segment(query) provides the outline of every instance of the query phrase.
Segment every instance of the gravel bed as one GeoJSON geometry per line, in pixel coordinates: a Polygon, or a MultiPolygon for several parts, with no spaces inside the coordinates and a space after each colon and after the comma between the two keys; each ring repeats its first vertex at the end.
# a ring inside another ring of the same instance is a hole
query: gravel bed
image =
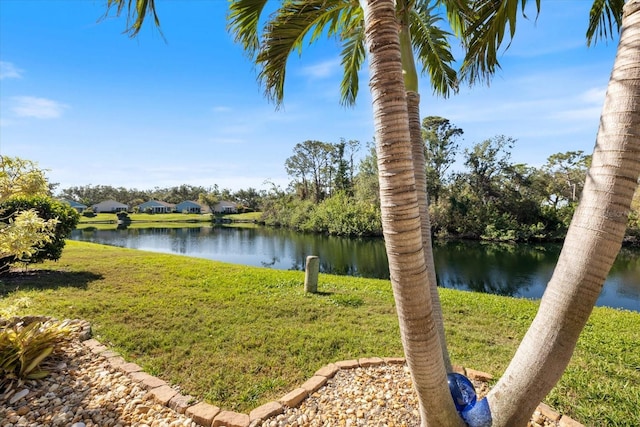
{"type": "Polygon", "coordinates": [[[400,365],[381,365],[379,366],[341,370],[319,390],[303,401],[299,407],[286,409],[284,413],[263,422],[262,427],[289,427],[307,426],[311,427],[334,426],[390,426],[419,426],[418,402],[411,388],[411,381],[406,368],[400,365]]]}
{"type": "MultiPolygon", "coordinates": [[[[412,388],[412,383],[408,369],[405,365],[390,364],[341,370],[320,389],[302,402],[298,407],[286,409],[284,413],[263,421],[259,427],[353,427],[357,426],[378,427],[420,427],[417,398],[412,388]]],[[[529,427],[542,427],[557,426],[558,424],[536,411],[529,423],[529,427]]],[[[486,383],[471,379],[478,394],[483,397],[490,390],[486,383]]]]}
{"type": "Polygon", "coordinates": [[[55,356],[56,364],[54,371],[44,380],[31,380],[20,384],[15,383],[0,396],[0,427],[70,426],[74,427],[133,426],[149,426],[194,427],[198,426],[191,419],[155,402],[143,387],[112,367],[105,358],[92,353],[83,345],[75,340],[65,345],[62,350],[55,356]]]}
{"type": "MultiPolygon", "coordinates": [[[[0,391],[0,427],[70,426],[75,427],[198,427],[196,423],[190,418],[154,401],[152,396],[143,386],[112,366],[105,357],[92,352],[78,340],[69,340],[53,354],[51,374],[46,379],[15,382],[0,391]]],[[[401,364],[382,364],[382,365],[339,370],[325,385],[294,408],[285,408],[283,413],[264,420],[255,420],[250,427],[332,427],[336,426],[407,427],[419,427],[418,405],[407,367],[401,364]]],[[[536,411],[529,426],[534,427],[559,425],[536,411]]],[[[489,389],[485,383],[474,381],[479,395],[485,394],[489,389]]]]}

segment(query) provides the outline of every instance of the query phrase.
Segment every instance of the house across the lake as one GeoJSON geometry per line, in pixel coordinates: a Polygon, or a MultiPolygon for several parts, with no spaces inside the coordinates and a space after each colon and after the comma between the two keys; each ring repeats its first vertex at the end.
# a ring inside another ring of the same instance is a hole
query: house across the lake
{"type": "Polygon", "coordinates": [[[94,213],[107,213],[128,212],[129,206],[121,203],[114,200],[107,200],[102,202],[101,202],[90,207],[94,213]]]}
{"type": "Polygon", "coordinates": [[[229,201],[219,201],[221,202],[216,203],[213,208],[213,212],[217,214],[229,214],[236,213],[238,212],[238,208],[236,203],[229,201]]]}
{"type": "Polygon", "coordinates": [[[70,199],[61,199],[60,201],[69,205],[79,213],[82,213],[86,208],[87,210],[88,206],[70,199]]]}
{"type": "Polygon", "coordinates": [[[170,213],[174,211],[176,206],[173,204],[161,201],[153,200],[146,202],[136,206],[138,212],[143,213],[170,213]]]}
{"type": "MultiPolygon", "coordinates": [[[[151,200],[135,206],[136,212],[157,214],[177,212],[178,213],[201,214],[211,213],[211,211],[216,214],[231,214],[238,213],[238,204],[231,201],[221,201],[215,204],[211,210],[208,206],[195,201],[184,201],[175,205],[167,202],[156,200],[151,200]]],[[[90,207],[96,213],[109,213],[128,212],[130,206],[113,200],[106,200],[90,207]]],[[[71,201],[66,201],[71,204],[71,201]]]]}
{"type": "Polygon", "coordinates": [[[201,214],[205,213],[209,213],[210,211],[209,207],[201,204],[195,201],[191,201],[187,200],[182,202],[175,205],[175,211],[180,213],[201,214]]]}

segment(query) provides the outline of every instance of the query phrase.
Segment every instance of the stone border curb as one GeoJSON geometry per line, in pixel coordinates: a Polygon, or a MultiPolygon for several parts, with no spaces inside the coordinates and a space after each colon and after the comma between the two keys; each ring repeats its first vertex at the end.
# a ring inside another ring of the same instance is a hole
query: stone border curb
{"type": "MultiPolygon", "coordinates": [[[[127,363],[119,354],[110,350],[96,339],[91,338],[90,323],[83,321],[78,321],[82,326],[79,339],[91,352],[105,358],[113,368],[122,372],[145,387],[156,402],[187,416],[202,427],[258,427],[264,420],[284,412],[287,407],[297,407],[308,397],[327,383],[338,371],[342,370],[391,364],[404,364],[406,359],[398,357],[371,357],[333,362],[317,370],[314,375],[297,388],[286,394],[276,401],[269,402],[252,410],[249,414],[227,411],[204,402],[198,402],[191,396],[182,395],[164,381],[145,373],[141,367],[134,363],[127,363]]],[[[533,414],[534,419],[545,417],[557,423],[558,427],[585,427],[584,425],[565,415],[560,414],[544,403],[540,403],[533,414]]],[[[485,382],[493,378],[490,374],[465,367],[454,366],[454,371],[464,374],[472,379],[485,382]]]]}

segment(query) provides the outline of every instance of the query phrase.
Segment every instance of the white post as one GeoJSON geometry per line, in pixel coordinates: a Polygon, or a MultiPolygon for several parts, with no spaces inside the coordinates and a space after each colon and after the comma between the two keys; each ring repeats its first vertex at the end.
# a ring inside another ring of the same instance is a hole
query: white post
{"type": "Polygon", "coordinates": [[[318,280],[319,268],[319,256],[309,256],[306,258],[305,277],[305,282],[304,284],[305,292],[312,293],[317,293],[318,280]]]}

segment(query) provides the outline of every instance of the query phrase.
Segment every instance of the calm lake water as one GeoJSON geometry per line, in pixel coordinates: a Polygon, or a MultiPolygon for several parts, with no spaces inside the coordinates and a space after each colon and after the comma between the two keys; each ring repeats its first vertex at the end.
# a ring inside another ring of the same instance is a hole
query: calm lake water
{"type": "MultiPolygon", "coordinates": [[[[157,252],[180,254],[232,263],[288,270],[303,270],[307,255],[317,255],[320,259],[320,271],[326,273],[388,279],[389,275],[383,239],[353,239],[298,233],[287,230],[260,227],[254,228],[208,227],[155,228],[112,230],[74,230],[70,239],[157,252]]],[[[560,245],[519,245],[466,242],[449,242],[435,245],[434,254],[439,286],[451,288],[519,297],[540,298],[552,273],[560,251],[560,245]]],[[[607,280],[597,305],[640,311],[640,251],[622,250],[607,280]]]]}

